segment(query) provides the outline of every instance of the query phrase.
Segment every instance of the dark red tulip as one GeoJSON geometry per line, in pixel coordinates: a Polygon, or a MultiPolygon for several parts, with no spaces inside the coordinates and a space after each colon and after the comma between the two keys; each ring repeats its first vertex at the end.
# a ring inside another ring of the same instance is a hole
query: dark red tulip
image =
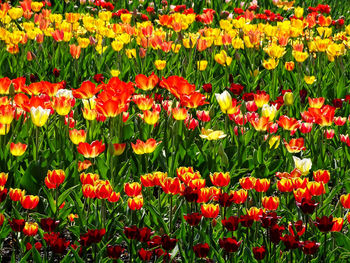
{"type": "Polygon", "coordinates": [[[139,256],[141,260],[145,261],[149,261],[151,260],[153,255],[153,251],[146,250],[143,248],[141,248],[138,253],[139,256]]]}
{"type": "Polygon", "coordinates": [[[316,221],[315,224],[320,231],[324,233],[330,232],[334,224],[333,220],[333,216],[332,215],[328,217],[326,216],[321,217],[323,218],[316,217],[316,221]]]}
{"type": "Polygon", "coordinates": [[[276,224],[277,224],[278,218],[277,213],[275,212],[271,212],[267,213],[262,213],[264,214],[260,215],[260,218],[262,226],[262,227],[267,228],[272,226],[276,224]]]}
{"type": "Polygon", "coordinates": [[[6,199],[7,193],[8,192],[7,188],[3,188],[0,192],[0,203],[1,203],[6,199]]]}
{"type": "Polygon", "coordinates": [[[281,239],[285,246],[287,250],[290,250],[298,248],[299,246],[298,236],[294,236],[286,234],[286,235],[281,238],[281,239]]]}
{"type": "Polygon", "coordinates": [[[219,239],[219,246],[224,249],[225,252],[227,253],[231,253],[236,252],[239,248],[242,241],[236,242],[238,241],[234,238],[222,238],[224,239],[219,239]]]}
{"type": "Polygon", "coordinates": [[[138,235],[138,229],[136,225],[134,225],[130,227],[124,227],[124,233],[128,239],[136,239],[138,235]]]}
{"type": "Polygon", "coordinates": [[[21,232],[23,229],[25,225],[25,220],[23,219],[11,219],[13,220],[9,220],[10,228],[11,226],[12,231],[17,232],[21,232]]]}
{"type": "Polygon", "coordinates": [[[208,83],[209,84],[205,84],[204,83],[203,88],[206,93],[211,93],[212,91],[212,84],[208,83]]]}
{"type": "Polygon", "coordinates": [[[202,214],[198,213],[194,213],[185,215],[184,214],[184,218],[189,225],[192,226],[197,226],[200,222],[203,216],[202,214]]]}
{"type": "Polygon", "coordinates": [[[269,229],[270,233],[270,238],[272,243],[273,242],[274,244],[278,244],[280,241],[282,236],[282,232],[286,229],[285,228],[284,226],[280,226],[277,224],[274,225],[269,229]]]}
{"type": "Polygon", "coordinates": [[[233,94],[238,96],[243,92],[244,86],[243,86],[239,84],[233,83],[230,85],[230,89],[229,89],[233,94]]]}
{"type": "Polygon", "coordinates": [[[104,80],[104,78],[103,74],[95,74],[94,77],[95,82],[100,83],[104,80]]]}
{"type": "Polygon", "coordinates": [[[185,198],[187,202],[196,202],[198,198],[198,191],[190,187],[186,187],[183,193],[183,195],[185,198]]]}
{"type": "Polygon", "coordinates": [[[301,99],[301,103],[304,104],[305,102],[305,101],[307,94],[307,90],[305,89],[303,89],[299,91],[300,99],[301,99]]]}
{"type": "MultiPolygon", "coordinates": [[[[40,251],[42,247],[42,244],[40,242],[36,242],[34,245],[35,249],[38,251],[40,251]]],[[[33,246],[28,242],[26,245],[26,251],[27,251],[31,250],[33,246]]]]}
{"type": "Polygon", "coordinates": [[[301,203],[297,202],[296,203],[297,205],[301,210],[304,214],[311,214],[313,213],[315,209],[318,204],[314,201],[316,200],[303,198],[302,199],[301,203]]]}
{"type": "Polygon", "coordinates": [[[254,247],[253,250],[254,258],[257,260],[262,260],[264,259],[266,254],[266,250],[265,246],[260,246],[262,247],[254,247]]]}
{"type": "Polygon", "coordinates": [[[333,99],[333,106],[336,108],[342,108],[343,104],[343,103],[342,99],[333,99]]]}
{"type": "Polygon", "coordinates": [[[303,253],[307,255],[312,255],[316,253],[317,252],[320,245],[320,243],[317,243],[313,241],[307,240],[303,242],[301,242],[302,248],[303,253]]]}
{"type": "Polygon", "coordinates": [[[87,233],[80,236],[80,243],[84,246],[88,246],[94,243],[98,243],[101,242],[102,239],[106,232],[106,230],[104,229],[89,229],[87,233]]]}
{"type": "Polygon", "coordinates": [[[288,227],[289,232],[293,235],[295,235],[294,230],[295,227],[296,235],[300,236],[303,235],[306,229],[306,226],[304,225],[302,220],[299,220],[297,221],[293,224],[290,223],[288,227]]]}
{"type": "Polygon", "coordinates": [[[244,227],[250,228],[254,222],[254,217],[249,215],[241,215],[239,220],[240,224],[244,227]]]}
{"type": "Polygon", "coordinates": [[[53,71],[53,75],[57,78],[58,78],[60,74],[60,70],[56,68],[54,68],[53,71]]]}
{"type": "Polygon", "coordinates": [[[159,236],[153,236],[151,240],[147,242],[147,244],[149,248],[153,248],[161,246],[162,242],[162,238],[159,236]]]}
{"type": "Polygon", "coordinates": [[[163,235],[161,239],[162,244],[162,248],[167,251],[170,251],[174,249],[178,240],[173,238],[171,238],[167,235],[163,235]]]}
{"type": "Polygon", "coordinates": [[[254,94],[252,93],[244,93],[242,97],[243,100],[247,102],[248,101],[254,101],[254,94]]]}
{"type": "Polygon", "coordinates": [[[41,228],[46,232],[51,232],[55,231],[55,230],[59,224],[60,222],[61,221],[55,220],[52,218],[42,218],[40,221],[41,228]]]}
{"type": "Polygon", "coordinates": [[[220,193],[218,197],[218,201],[221,207],[230,207],[232,204],[234,200],[234,198],[233,194],[224,193],[220,193]]]}
{"type": "Polygon", "coordinates": [[[240,219],[236,216],[230,216],[227,220],[226,218],[221,221],[224,227],[229,231],[235,231],[238,227],[238,223],[239,225],[240,219]]]}
{"type": "Polygon", "coordinates": [[[112,246],[113,245],[107,245],[107,256],[112,259],[119,259],[121,255],[125,249],[121,246],[120,245],[116,245],[112,246]]]}
{"type": "Polygon", "coordinates": [[[196,257],[203,258],[209,257],[208,256],[210,248],[208,243],[200,244],[202,243],[195,245],[193,248],[194,254],[195,252],[196,257]]]}
{"type": "Polygon", "coordinates": [[[65,254],[68,246],[69,246],[70,242],[63,238],[59,238],[50,244],[50,246],[52,251],[57,254],[65,254]]]}
{"type": "Polygon", "coordinates": [[[139,228],[137,233],[137,237],[136,239],[141,242],[146,242],[150,241],[151,234],[152,236],[154,232],[153,232],[147,227],[142,227],[144,228],[139,228]]]}

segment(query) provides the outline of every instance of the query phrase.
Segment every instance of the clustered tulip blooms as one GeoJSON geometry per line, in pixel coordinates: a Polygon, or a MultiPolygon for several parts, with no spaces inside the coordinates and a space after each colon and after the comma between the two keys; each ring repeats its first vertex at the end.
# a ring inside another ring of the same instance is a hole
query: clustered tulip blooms
{"type": "MultiPolygon", "coordinates": [[[[74,1],[0,1],[0,36],[2,59],[0,76],[0,224],[4,240],[2,261],[55,261],[95,262],[114,261],[172,262],[181,260],[185,262],[284,261],[338,262],[345,259],[350,217],[350,196],[348,183],[350,102],[348,71],[350,28],[347,19],[324,3],[306,8],[296,6],[294,1],[253,1],[236,5],[235,1],[195,1],[173,5],[168,1],[91,1],[81,0],[77,8],[74,1]]],[[[349,4],[344,0],[341,6],[345,11],[349,4]]]]}

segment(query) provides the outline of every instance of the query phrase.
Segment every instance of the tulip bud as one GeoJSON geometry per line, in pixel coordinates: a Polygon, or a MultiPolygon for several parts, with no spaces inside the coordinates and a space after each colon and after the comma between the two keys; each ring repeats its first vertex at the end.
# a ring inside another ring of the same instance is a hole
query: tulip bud
{"type": "Polygon", "coordinates": [[[292,106],[294,101],[294,97],[292,92],[286,92],[283,97],[284,103],[287,106],[292,106]]]}

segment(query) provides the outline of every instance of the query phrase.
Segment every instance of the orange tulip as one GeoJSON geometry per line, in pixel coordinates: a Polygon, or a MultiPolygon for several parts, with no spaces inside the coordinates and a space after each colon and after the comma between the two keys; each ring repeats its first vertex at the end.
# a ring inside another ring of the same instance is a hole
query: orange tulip
{"type": "Polygon", "coordinates": [[[79,45],[71,44],[70,47],[70,53],[74,59],[79,59],[81,52],[81,47],[79,45]]]}
{"type": "Polygon", "coordinates": [[[96,184],[97,180],[99,180],[99,176],[98,174],[88,173],[81,173],[80,176],[80,180],[83,185],[87,184],[94,185],[96,184]]]}
{"type": "Polygon", "coordinates": [[[151,90],[155,87],[156,87],[159,82],[159,80],[158,76],[154,74],[154,72],[152,72],[152,74],[148,77],[142,74],[138,74],[135,78],[135,82],[137,87],[141,89],[146,91],[151,90]]]}
{"type": "Polygon", "coordinates": [[[300,188],[304,189],[306,188],[308,183],[309,183],[309,179],[307,178],[302,178],[298,177],[300,178],[293,178],[293,185],[294,189],[296,189],[300,188]]]}
{"type": "Polygon", "coordinates": [[[300,125],[299,121],[294,118],[291,118],[285,115],[282,115],[277,122],[279,126],[281,126],[283,129],[291,131],[294,130],[298,129],[300,125]]]}
{"type": "Polygon", "coordinates": [[[196,108],[203,105],[208,104],[210,103],[206,101],[206,97],[202,94],[199,92],[194,92],[188,95],[182,95],[181,98],[181,105],[190,108],[196,108]]]}
{"type": "Polygon", "coordinates": [[[185,120],[188,114],[188,112],[186,108],[184,108],[176,107],[172,109],[172,115],[175,120],[185,120]]]}
{"type": "Polygon", "coordinates": [[[154,125],[158,122],[159,118],[159,112],[157,111],[153,111],[147,110],[142,113],[144,113],[143,116],[143,120],[144,120],[146,124],[150,125],[154,125]]]}
{"type": "Polygon", "coordinates": [[[156,148],[159,143],[162,143],[160,142],[156,142],[156,140],[152,138],[150,140],[149,138],[146,142],[140,141],[142,140],[137,140],[136,144],[131,143],[132,148],[135,154],[139,154],[137,155],[152,153],[156,148]]]}
{"type": "Polygon", "coordinates": [[[82,161],[84,162],[78,161],[78,172],[80,172],[87,169],[92,165],[91,161],[87,160],[82,161]]]}
{"type": "Polygon", "coordinates": [[[220,172],[215,172],[214,174],[210,174],[210,178],[213,185],[220,187],[224,187],[229,185],[230,181],[230,176],[229,172],[224,173],[220,172]]]}
{"type": "Polygon", "coordinates": [[[36,223],[30,222],[26,222],[24,227],[23,229],[23,233],[27,236],[35,236],[37,234],[38,230],[38,224],[36,223]]]}
{"type": "Polygon", "coordinates": [[[86,134],[85,130],[80,130],[74,129],[69,131],[69,136],[70,138],[73,143],[73,144],[77,145],[82,142],[85,142],[86,140],[86,134]]]}
{"type": "Polygon", "coordinates": [[[202,176],[198,173],[200,172],[187,172],[185,173],[181,173],[179,174],[178,172],[178,178],[188,186],[190,182],[191,181],[197,179],[198,179],[202,176]]]}
{"type": "Polygon", "coordinates": [[[167,173],[159,172],[154,172],[153,174],[149,174],[143,175],[141,177],[141,182],[144,187],[162,186],[162,184],[167,177],[167,173]]]}
{"type": "Polygon", "coordinates": [[[292,61],[288,62],[285,62],[285,66],[286,70],[290,71],[294,71],[293,70],[295,66],[295,63],[292,61]]]}
{"type": "Polygon", "coordinates": [[[252,207],[247,211],[247,214],[254,219],[254,221],[259,221],[260,219],[260,215],[262,215],[264,211],[262,208],[252,207]]]}
{"type": "Polygon", "coordinates": [[[202,204],[201,209],[202,215],[207,218],[216,218],[218,216],[219,212],[219,206],[217,203],[216,205],[212,204],[202,204]]]}
{"type": "Polygon", "coordinates": [[[181,189],[181,183],[179,179],[177,178],[172,178],[168,177],[163,180],[161,184],[162,189],[166,194],[170,194],[175,195],[180,193],[181,189]]]}
{"type": "Polygon", "coordinates": [[[268,179],[257,179],[255,184],[254,189],[258,192],[265,192],[269,189],[270,185],[270,180],[268,179]]]}
{"type": "Polygon", "coordinates": [[[194,179],[188,182],[190,183],[187,185],[193,189],[200,189],[204,187],[205,187],[206,181],[205,179],[194,179]]]}
{"type": "Polygon", "coordinates": [[[344,219],[342,218],[335,218],[334,216],[333,220],[333,224],[334,223],[332,227],[331,232],[340,232],[342,230],[344,219]]]}
{"type": "Polygon", "coordinates": [[[10,146],[10,151],[13,156],[22,156],[25,152],[27,148],[27,145],[25,144],[20,143],[16,143],[16,144],[12,142],[10,146]]]}
{"type": "Polygon", "coordinates": [[[61,115],[62,116],[68,115],[71,110],[71,109],[75,102],[74,99],[69,98],[64,96],[59,96],[61,97],[53,97],[52,103],[52,107],[56,110],[57,114],[61,115]]]}
{"type": "Polygon", "coordinates": [[[117,193],[113,191],[108,199],[108,201],[114,203],[119,201],[120,197],[120,193],[117,193]]]}
{"type": "Polygon", "coordinates": [[[99,102],[96,106],[97,112],[105,116],[106,117],[115,117],[123,112],[126,104],[121,100],[117,98],[112,98],[114,99],[109,99],[105,101],[99,102]]]}
{"type": "Polygon", "coordinates": [[[244,177],[240,179],[239,178],[239,182],[242,188],[246,190],[249,190],[254,189],[256,182],[256,178],[254,177],[244,177]]]}
{"type": "Polygon", "coordinates": [[[269,196],[271,197],[264,196],[262,199],[262,203],[263,207],[267,209],[268,210],[277,210],[277,209],[279,205],[279,201],[280,201],[278,197],[274,196],[269,196]]]}
{"type": "Polygon", "coordinates": [[[16,188],[15,189],[11,188],[10,187],[9,196],[11,200],[16,202],[21,200],[21,199],[25,194],[25,190],[23,190],[16,188]]]}
{"type": "Polygon", "coordinates": [[[325,101],[325,98],[322,97],[318,98],[312,98],[308,97],[309,106],[312,108],[316,108],[320,109],[323,105],[325,101]]]}
{"type": "Polygon", "coordinates": [[[264,105],[269,103],[267,102],[269,102],[270,98],[269,94],[268,94],[264,92],[261,92],[257,94],[254,94],[254,101],[257,107],[260,108],[264,105]]]}
{"type": "Polygon", "coordinates": [[[140,95],[134,95],[133,98],[134,103],[138,106],[139,109],[143,111],[151,109],[151,106],[152,108],[154,102],[153,98],[151,98],[146,96],[140,95]]]}
{"type": "Polygon", "coordinates": [[[211,191],[210,192],[210,188],[206,187],[202,187],[204,188],[198,189],[200,190],[196,192],[198,193],[197,203],[206,203],[210,201],[212,199],[213,195],[211,191]]]}
{"type": "Polygon", "coordinates": [[[96,196],[95,191],[96,187],[90,184],[84,184],[82,187],[83,196],[86,198],[95,198],[96,196]]]}
{"type": "Polygon", "coordinates": [[[306,200],[310,200],[312,196],[311,195],[310,190],[309,192],[308,188],[302,189],[303,188],[298,188],[293,191],[294,197],[296,201],[297,202],[301,203],[303,198],[308,199],[306,200]]]}
{"type": "Polygon", "coordinates": [[[58,187],[64,182],[65,178],[65,172],[62,170],[52,170],[54,171],[49,170],[45,179],[46,186],[50,189],[54,189],[58,187]]]}
{"type": "Polygon", "coordinates": [[[124,152],[126,147],[126,143],[119,143],[121,144],[116,143],[114,144],[113,145],[113,152],[112,154],[116,156],[120,156],[124,152]]]}
{"type": "Polygon", "coordinates": [[[141,195],[142,191],[142,188],[141,184],[137,182],[132,182],[134,183],[126,183],[124,186],[124,190],[126,194],[130,197],[135,197],[141,195]]]}
{"type": "Polygon", "coordinates": [[[277,189],[281,192],[289,192],[293,191],[294,187],[293,185],[293,181],[291,179],[283,178],[281,180],[277,181],[277,189]]]}
{"type": "Polygon", "coordinates": [[[8,173],[1,172],[0,175],[0,186],[4,186],[6,184],[8,177],[8,173]]]}
{"type": "Polygon", "coordinates": [[[0,123],[4,125],[12,124],[10,123],[13,121],[15,112],[15,108],[12,105],[8,104],[9,105],[1,105],[0,108],[0,123]]]}
{"type": "Polygon", "coordinates": [[[23,196],[20,201],[21,201],[21,204],[24,209],[28,209],[32,210],[35,209],[39,202],[39,196],[29,195],[25,196],[23,196]]]}
{"type": "Polygon", "coordinates": [[[248,196],[248,192],[246,190],[242,189],[241,189],[237,191],[233,191],[229,192],[233,195],[233,199],[232,197],[234,203],[238,204],[242,204],[246,201],[248,196]]]}
{"type": "Polygon", "coordinates": [[[70,214],[68,215],[68,219],[70,222],[74,222],[76,218],[80,217],[76,214],[70,214]]]}
{"type": "Polygon", "coordinates": [[[101,144],[103,143],[100,141],[93,141],[91,144],[84,142],[79,143],[79,144],[77,147],[78,152],[84,156],[86,158],[94,158],[104,152],[105,148],[105,144],[101,144]]]}
{"type": "Polygon", "coordinates": [[[340,196],[340,201],[343,207],[347,209],[350,209],[350,194],[344,194],[340,196]]]}
{"type": "Polygon", "coordinates": [[[314,196],[318,196],[326,193],[325,192],[324,184],[320,182],[316,182],[312,181],[314,182],[309,182],[307,185],[307,189],[309,190],[311,195],[314,196]]]}
{"type": "Polygon", "coordinates": [[[9,94],[9,92],[10,86],[12,82],[8,77],[3,77],[5,78],[0,78],[0,93],[1,95],[8,94],[9,94]]]}
{"type": "Polygon", "coordinates": [[[322,109],[313,108],[309,108],[308,111],[314,119],[314,121],[317,125],[318,124],[323,127],[326,126],[330,126],[332,125],[335,113],[335,108],[331,106],[327,105],[326,105],[321,108],[322,109]]]}
{"type": "Polygon", "coordinates": [[[128,201],[128,207],[132,210],[140,210],[142,208],[144,201],[142,196],[143,195],[132,198],[129,198],[128,201]]]}
{"type": "Polygon", "coordinates": [[[93,82],[89,81],[84,81],[79,88],[79,89],[72,90],[72,93],[75,98],[82,99],[89,99],[93,97],[95,95],[101,90],[103,86],[102,85],[96,86],[93,82]]]}
{"type": "Polygon", "coordinates": [[[327,184],[329,182],[330,178],[330,174],[328,170],[316,170],[318,171],[314,171],[313,174],[314,180],[317,182],[322,182],[323,184],[327,184]]]}
{"type": "Polygon", "coordinates": [[[291,139],[289,143],[288,144],[284,138],[284,144],[289,153],[297,153],[303,150],[307,150],[306,149],[304,146],[304,139],[302,138],[299,138],[295,139],[291,139]]]}
{"type": "Polygon", "coordinates": [[[251,119],[250,122],[254,128],[255,130],[260,131],[266,131],[268,127],[269,121],[269,117],[264,117],[264,116],[259,118],[253,119],[251,119]]]}
{"type": "Polygon", "coordinates": [[[97,184],[95,190],[96,197],[99,199],[108,199],[113,191],[112,187],[107,179],[107,181],[103,181],[99,180],[97,184]]]}

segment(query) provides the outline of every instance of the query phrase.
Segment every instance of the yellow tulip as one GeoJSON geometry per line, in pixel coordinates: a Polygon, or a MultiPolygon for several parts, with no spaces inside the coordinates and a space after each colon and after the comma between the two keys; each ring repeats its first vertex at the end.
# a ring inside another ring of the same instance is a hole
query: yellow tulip
{"type": "Polygon", "coordinates": [[[30,110],[31,114],[32,123],[38,127],[42,127],[47,121],[50,114],[50,110],[48,109],[44,109],[40,106],[36,108],[34,107],[33,106],[30,110]]]}
{"type": "Polygon", "coordinates": [[[164,69],[166,65],[166,61],[164,60],[156,60],[154,63],[155,67],[156,65],[157,70],[162,70],[164,69]]]}
{"type": "Polygon", "coordinates": [[[204,60],[200,60],[202,61],[197,61],[197,67],[200,71],[204,71],[207,67],[208,63],[208,61],[204,60]]]}

